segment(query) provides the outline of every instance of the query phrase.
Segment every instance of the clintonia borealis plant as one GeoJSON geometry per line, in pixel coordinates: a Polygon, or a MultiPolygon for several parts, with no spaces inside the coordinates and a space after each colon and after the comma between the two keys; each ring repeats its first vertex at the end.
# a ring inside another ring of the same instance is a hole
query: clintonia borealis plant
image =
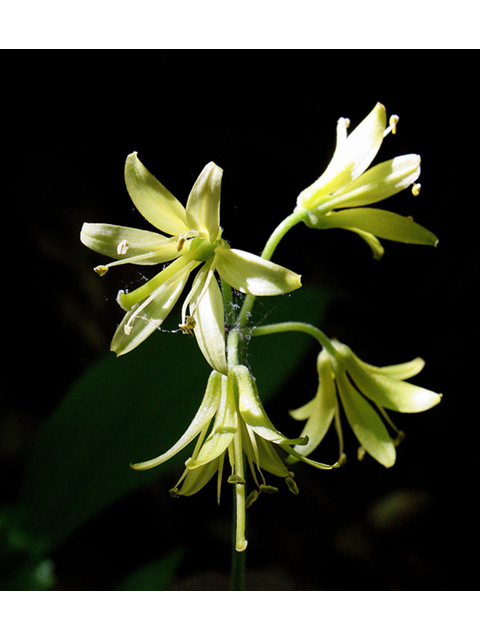
{"type": "Polygon", "coordinates": [[[423,359],[378,368],[361,361],[349,347],[326,336],[318,327],[297,321],[249,327],[249,316],[257,296],[274,296],[292,292],[301,286],[300,275],[270,260],[279,242],[291,228],[301,222],[311,229],[344,228],[357,234],[369,245],[376,260],[385,252],[379,239],[416,244],[437,245],[435,235],[409,218],[373,205],[411,186],[413,195],[419,194],[420,157],[415,154],[404,155],[370,167],[387,133],[395,133],[399,116],[391,116],[388,125],[385,107],[378,103],[367,117],[348,135],[349,120],[338,119],[336,150],[324,173],[298,196],[296,209],[275,228],[260,256],[230,246],[222,236],[220,221],[220,198],[222,170],[212,162],[204,167],[192,188],[185,207],[143,166],[135,152],[128,156],[125,167],[126,188],[136,208],[156,230],[145,230],[108,224],[83,224],[80,240],[89,248],[112,259],[94,270],[103,277],[113,266],[129,263],[140,265],[167,264],[150,280],[133,291],[119,291],[117,302],[126,313],[113,336],[111,348],[119,356],[130,352],[160,327],[183,294],[179,331],[193,336],[212,370],[196,415],[179,441],[167,451],[148,461],[131,464],[134,470],[146,470],[161,464],[195,441],[194,453],[185,461],[185,470],[171,492],[173,496],[192,496],[216,476],[218,501],[224,480],[233,485],[235,494],[235,550],[241,554],[246,548],[245,509],[262,494],[277,492],[268,476],[283,478],[290,492],[299,493],[290,464],[301,461],[323,470],[338,468],[346,461],[341,420],[348,422],[360,444],[359,459],[367,453],[386,468],[395,464],[396,446],[404,435],[396,429],[387,410],[408,413],[425,411],[438,404],[442,395],[407,382],[425,366],[423,359]],[[292,417],[305,424],[296,438],[285,437],[270,421],[259,396],[254,375],[245,362],[245,338],[292,331],[305,332],[318,342],[321,349],[317,361],[318,390],[312,401],[290,412],[292,417]],[[310,458],[333,423],[339,442],[339,459],[333,464],[324,464],[310,458]],[[232,288],[246,295],[229,330],[225,329],[225,310],[232,300],[232,288]]]}

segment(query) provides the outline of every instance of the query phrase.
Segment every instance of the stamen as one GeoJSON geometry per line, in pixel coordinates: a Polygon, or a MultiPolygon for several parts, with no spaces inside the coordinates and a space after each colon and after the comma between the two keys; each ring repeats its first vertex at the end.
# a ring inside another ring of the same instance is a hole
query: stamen
{"type": "Polygon", "coordinates": [[[278,492],[278,488],[275,487],[270,485],[262,484],[259,487],[262,492],[269,494],[277,493],[278,492]]]}
{"type": "Polygon", "coordinates": [[[246,509],[250,507],[258,498],[260,494],[260,492],[256,490],[253,490],[248,496],[246,500],[245,507],[246,509]]]}
{"type": "Polygon", "coordinates": [[[194,314],[207,290],[215,270],[216,259],[215,257],[205,264],[205,267],[208,267],[208,274],[204,277],[200,271],[190,291],[183,302],[181,313],[183,324],[186,324],[187,313],[187,308],[191,301],[201,286],[202,290],[201,293],[193,309],[191,306],[191,313],[194,314]]]}
{"type": "Polygon", "coordinates": [[[189,230],[189,231],[179,235],[178,240],[176,251],[179,252],[182,250],[185,243],[187,239],[193,235],[194,236],[198,236],[198,232],[194,229],[189,230]]]}
{"type": "Polygon", "coordinates": [[[124,255],[128,252],[129,244],[128,240],[124,239],[117,245],[117,254],[120,255],[124,255]]]}
{"type": "Polygon", "coordinates": [[[337,138],[336,141],[337,148],[343,144],[347,138],[347,130],[350,125],[350,120],[347,118],[340,117],[337,122],[336,135],[337,138]]]}
{"type": "MultiPolygon", "coordinates": [[[[144,316],[141,316],[140,313],[149,305],[151,301],[151,297],[149,295],[143,302],[135,311],[131,316],[128,321],[124,326],[124,333],[128,336],[130,335],[133,328],[133,324],[137,318],[143,319],[146,322],[154,322],[158,330],[163,322],[155,322],[152,318],[151,320],[144,316]]],[[[120,295],[124,291],[119,291],[117,298],[117,302],[119,303],[120,295]]]]}
{"type": "Polygon", "coordinates": [[[180,324],[178,325],[184,335],[194,336],[193,335],[193,330],[196,326],[196,322],[193,316],[186,316],[184,324],[180,324]]]}
{"type": "Polygon", "coordinates": [[[298,495],[299,491],[298,487],[294,480],[292,476],[287,476],[285,479],[288,488],[294,495],[298,495]]]}
{"type": "Polygon", "coordinates": [[[98,275],[103,276],[109,271],[108,267],[104,265],[100,265],[96,267],[95,266],[94,270],[98,275]]]}
{"type": "Polygon", "coordinates": [[[389,127],[386,128],[384,132],[383,137],[385,137],[391,132],[394,136],[396,133],[396,128],[399,121],[399,116],[397,115],[391,115],[389,119],[389,127]]]}
{"type": "Polygon", "coordinates": [[[414,183],[412,186],[412,193],[414,196],[418,196],[420,192],[421,188],[421,184],[419,183],[414,183]]]}
{"type": "Polygon", "coordinates": [[[364,458],[366,451],[363,447],[359,447],[357,453],[357,459],[361,462],[364,458]]]}

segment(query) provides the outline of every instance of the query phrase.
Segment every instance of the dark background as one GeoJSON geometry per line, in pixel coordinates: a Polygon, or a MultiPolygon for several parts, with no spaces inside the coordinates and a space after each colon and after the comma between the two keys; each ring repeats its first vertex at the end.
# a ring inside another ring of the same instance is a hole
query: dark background
{"type": "MultiPolygon", "coordinates": [[[[7,507],[17,503],[26,464],[38,431],[75,380],[105,353],[121,314],[114,300],[125,274],[99,278],[91,271],[99,259],[78,242],[83,221],[148,226],[133,209],[123,183],[125,157],[134,150],[148,169],[184,203],[200,170],[211,159],[224,169],[221,215],[224,236],[234,246],[259,254],[270,232],[294,207],[297,194],[320,175],[334,150],[336,119],[346,115],[356,126],[379,101],[400,117],[397,136],[387,138],[376,161],[411,152],[422,155],[421,195],[398,194],[384,207],[412,217],[440,237],[438,249],[386,243],[382,261],[373,261],[369,248],[354,234],[342,231],[317,232],[298,225],[281,244],[274,258],[332,297],[321,329],[351,346],[362,359],[381,366],[421,356],[428,362],[417,383],[445,394],[441,404],[425,414],[395,417],[396,425],[407,433],[394,468],[387,470],[370,460],[355,461],[356,442],[345,423],[346,448],[350,463],[337,474],[325,474],[305,466],[295,469],[301,494],[295,498],[284,491],[254,504],[249,517],[248,588],[257,590],[378,589],[382,590],[467,589],[478,557],[471,539],[475,511],[478,419],[474,409],[477,359],[475,298],[478,288],[478,205],[475,196],[475,98],[441,52],[350,52],[347,68],[341,52],[146,52],[79,53],[75,56],[30,53],[21,70],[22,84],[12,83],[6,99],[2,166],[3,200],[4,296],[2,305],[4,346],[0,442],[0,496],[7,507]]],[[[231,514],[228,496],[218,508],[213,483],[193,498],[172,501],[167,494],[183,466],[180,459],[176,471],[117,501],[79,529],[53,554],[57,589],[112,589],[129,571],[178,547],[182,555],[172,589],[228,589],[231,514]]],[[[266,408],[275,425],[283,432],[287,411],[309,400],[315,391],[315,350],[308,354],[301,370],[266,408]]],[[[325,441],[325,454],[335,451],[334,439],[325,441]]],[[[143,274],[133,271],[128,275],[134,284],[143,274]]]]}

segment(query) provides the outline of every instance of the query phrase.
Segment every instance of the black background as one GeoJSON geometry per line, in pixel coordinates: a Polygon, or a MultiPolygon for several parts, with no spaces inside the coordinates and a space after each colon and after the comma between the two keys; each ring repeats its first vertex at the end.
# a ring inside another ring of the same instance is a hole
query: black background
{"type": "MultiPolygon", "coordinates": [[[[36,431],[77,377],[107,349],[120,314],[114,299],[120,284],[116,277],[99,279],[92,271],[98,259],[78,242],[83,221],[143,226],[124,189],[123,167],[126,156],[135,150],[146,167],[184,203],[201,168],[211,159],[224,169],[221,212],[224,235],[233,245],[259,254],[272,228],[294,208],[297,194],[319,176],[334,150],[336,119],[346,115],[356,126],[378,101],[400,116],[398,134],[387,138],[377,160],[412,152],[422,155],[421,196],[401,193],[384,207],[414,218],[440,238],[438,249],[386,243],[382,261],[373,261],[369,249],[356,235],[341,231],[317,232],[298,226],[280,246],[274,258],[313,283],[337,291],[322,328],[352,347],[364,360],[381,366],[421,356],[428,362],[417,383],[445,394],[440,406],[424,414],[398,417],[397,425],[407,433],[394,468],[386,470],[370,460],[356,463],[354,436],[345,428],[350,464],[334,476],[305,467],[297,470],[299,497],[281,492],[254,505],[249,518],[248,588],[260,590],[467,589],[478,556],[471,540],[475,510],[478,418],[475,411],[477,368],[475,300],[478,289],[476,138],[476,102],[467,83],[442,52],[146,52],[29,54],[6,92],[2,163],[3,205],[3,363],[0,490],[4,504],[15,504],[22,481],[24,464],[36,431]],[[377,519],[378,506],[388,498],[400,505],[390,518],[377,519]]],[[[190,499],[171,501],[167,493],[177,474],[113,505],[69,540],[54,558],[59,589],[112,589],[123,574],[122,562],[131,568],[179,545],[187,550],[173,589],[223,589],[228,587],[230,520],[229,500],[217,508],[213,485],[190,499]],[[145,527],[125,526],[136,519],[145,527]]],[[[287,410],[308,400],[314,392],[315,381],[301,373],[266,410],[280,431],[287,410]]],[[[316,354],[312,352],[303,369],[312,373],[316,354]]]]}

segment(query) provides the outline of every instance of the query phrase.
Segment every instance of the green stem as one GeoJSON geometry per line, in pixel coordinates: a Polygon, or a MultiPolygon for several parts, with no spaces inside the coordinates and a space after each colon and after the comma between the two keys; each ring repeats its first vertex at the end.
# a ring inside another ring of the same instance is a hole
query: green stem
{"type": "MultiPolygon", "coordinates": [[[[261,257],[267,260],[270,260],[281,239],[285,236],[288,231],[304,219],[305,211],[294,212],[285,218],[275,229],[267,242],[261,255],[261,257]]],[[[256,297],[251,294],[247,294],[245,298],[238,318],[239,328],[243,329],[246,326],[249,315],[253,307],[256,297]]]]}
{"type": "Polygon", "coordinates": [[[328,353],[335,357],[339,357],[336,350],[327,336],[319,329],[311,324],[300,322],[292,322],[294,321],[275,324],[265,325],[254,328],[251,334],[253,336],[271,335],[272,334],[292,331],[305,333],[315,338],[328,353]]]}
{"type": "MultiPolygon", "coordinates": [[[[234,511],[235,529],[233,535],[231,590],[245,590],[245,585],[246,547],[245,532],[245,497],[246,489],[245,484],[236,483],[234,487],[234,511]]],[[[227,344],[228,364],[233,367],[241,362],[240,350],[243,346],[243,338],[248,318],[256,298],[252,294],[247,294],[241,308],[236,326],[229,332],[227,344]]],[[[280,223],[270,237],[261,255],[265,259],[269,261],[280,241],[291,228],[303,220],[303,215],[294,212],[280,223]]],[[[235,474],[244,478],[243,452],[240,429],[237,431],[234,442],[235,474]]],[[[222,280],[222,287],[225,305],[231,302],[231,289],[222,280]]],[[[325,335],[324,340],[331,346],[325,335]]],[[[294,330],[292,328],[284,330],[294,330]]]]}
{"type": "MultiPolygon", "coordinates": [[[[235,525],[232,535],[232,549],[231,590],[245,590],[245,579],[246,563],[245,559],[247,542],[245,534],[246,524],[246,483],[235,483],[233,486],[234,494],[233,498],[234,520],[235,525]]],[[[241,430],[239,427],[235,434],[233,444],[233,454],[234,474],[245,480],[244,465],[244,459],[241,430]]],[[[232,329],[228,336],[227,349],[229,366],[239,365],[240,357],[239,353],[241,338],[241,332],[237,329],[232,329]]]]}
{"type": "MultiPolygon", "coordinates": [[[[232,533],[232,564],[230,580],[230,590],[237,591],[245,590],[246,560],[246,551],[237,551],[236,546],[236,530],[234,529],[232,533]]],[[[238,506],[236,496],[236,490],[238,485],[234,485],[234,490],[233,515],[235,522],[237,519],[237,514],[238,506]]]]}

